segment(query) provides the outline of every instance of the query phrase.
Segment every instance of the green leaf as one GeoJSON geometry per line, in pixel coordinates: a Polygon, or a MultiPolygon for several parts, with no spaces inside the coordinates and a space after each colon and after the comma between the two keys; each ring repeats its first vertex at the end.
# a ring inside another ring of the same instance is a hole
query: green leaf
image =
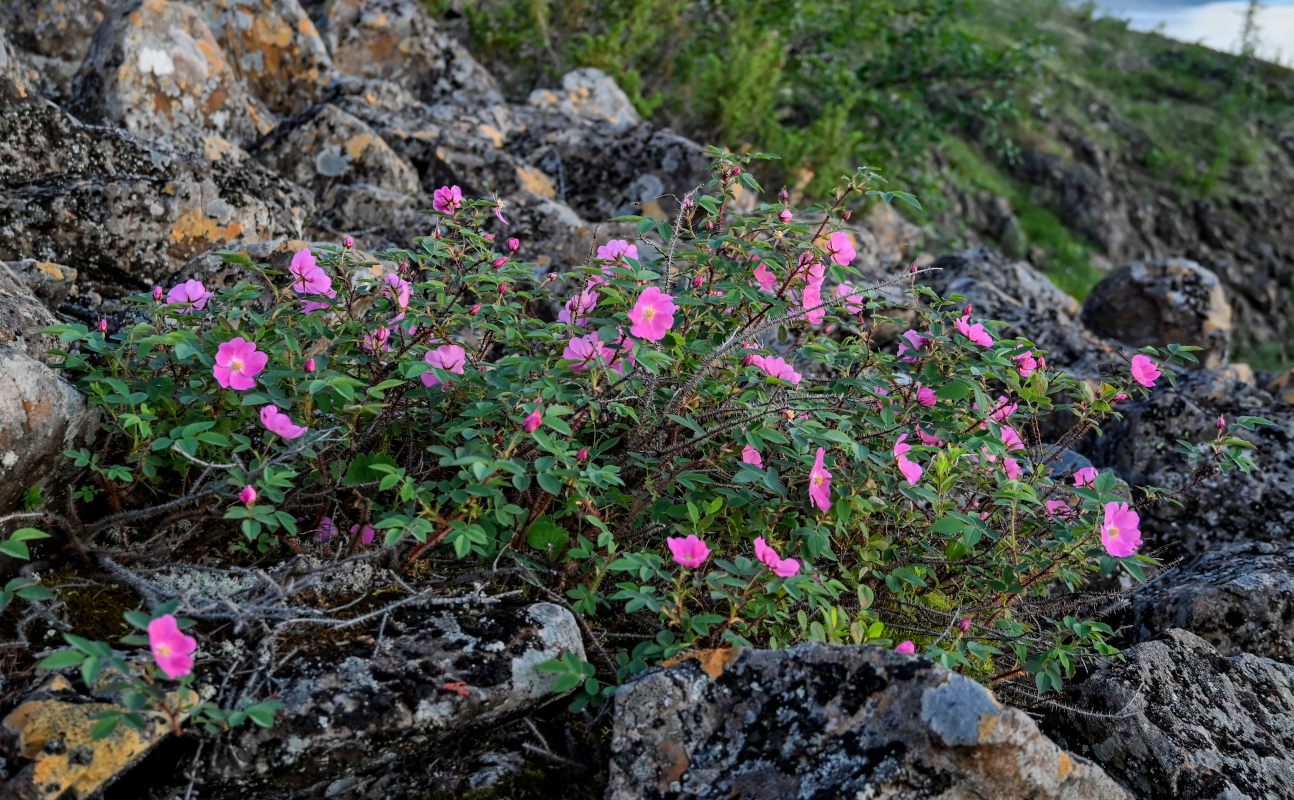
{"type": "Polygon", "coordinates": [[[46,670],[61,670],[79,665],[86,659],[86,655],[74,649],[64,649],[51,654],[37,664],[37,669],[46,670]]]}
{"type": "Polygon", "coordinates": [[[100,718],[91,729],[90,733],[92,740],[100,740],[105,738],[112,734],[116,729],[121,721],[122,717],[116,714],[100,718]]]}

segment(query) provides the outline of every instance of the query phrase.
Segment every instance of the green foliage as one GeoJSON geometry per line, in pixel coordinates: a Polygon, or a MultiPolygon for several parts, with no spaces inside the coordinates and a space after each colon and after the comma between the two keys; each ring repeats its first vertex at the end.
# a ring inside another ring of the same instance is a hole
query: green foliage
{"type": "MultiPolygon", "coordinates": [[[[891,645],[908,638],[939,662],[986,680],[1025,670],[1052,690],[1086,657],[1110,652],[1107,627],[1081,620],[1081,601],[1062,616],[1037,604],[1119,568],[1140,578],[1149,558],[1112,558],[1100,546],[1101,509],[1118,498],[1111,475],[1076,490],[1051,473],[1052,452],[1019,437],[1038,415],[1072,414],[1071,442],[1110,413],[1119,392],[1143,391],[1129,380],[1094,387],[1053,371],[1019,367],[1037,347],[1023,338],[982,345],[968,341],[961,301],[908,285],[923,343],[905,359],[878,347],[878,329],[891,307],[864,285],[839,244],[821,249],[851,199],[916,199],[879,189],[880,174],[868,167],[847,178],[830,203],[782,222],[774,205],[742,217],[731,208],[738,185],[758,193],[749,157],[716,152],[716,181],[672,222],[633,217],[652,256],[604,256],[566,276],[568,290],[598,293],[585,319],[551,322],[561,283],[533,280],[533,267],[502,256],[485,233],[494,203],[471,201],[410,249],[385,253],[381,271],[350,249],[325,247],[316,253],[337,294],[304,298],[288,287],[296,280],[241,258],[251,280],[218,292],[200,312],[137,299],[145,318],[107,337],[78,325],[56,326],[67,368],[105,416],[109,448],[68,453],[111,490],[203,500],[209,519],[229,522],[224,557],[237,563],[310,547],[333,553],[360,546],[354,535],[315,541],[322,519],[339,532],[372,524],[384,545],[416,557],[433,546],[469,574],[507,559],[547,597],[554,573],[570,606],[592,631],[649,633],[592,666],[565,657],[546,666],[585,703],[601,701],[610,685],[688,649],[732,645],[778,647],[805,640],[891,645]],[[237,336],[252,340],[269,361],[250,389],[222,388],[213,369],[219,347],[237,336]],[[630,315],[651,286],[674,298],[673,324],[658,339],[638,330],[630,315]],[[712,555],[695,568],[677,566],[665,542],[691,535],[708,542],[712,555]],[[309,430],[290,440],[268,430],[259,414],[272,405],[309,430]],[[809,502],[815,456],[832,475],[827,494],[809,502]],[[826,282],[820,307],[800,305],[813,275],[826,282]],[[922,465],[922,477],[907,479],[898,467],[905,459],[922,465]],[[758,286],[755,268],[772,270],[774,289],[758,286]],[[763,454],[759,466],[741,460],[747,445],[763,454]],[[788,372],[755,359],[784,355],[788,372]],[[754,531],[779,561],[755,552],[754,531]],[[794,574],[771,570],[781,560],[797,565],[794,574]],[[302,300],[321,301],[320,309],[302,314],[302,300]]],[[[1244,468],[1243,450],[1222,438],[1198,447],[1197,456],[1244,468]]],[[[1148,353],[1181,363],[1192,358],[1187,347],[1148,353]]]]}

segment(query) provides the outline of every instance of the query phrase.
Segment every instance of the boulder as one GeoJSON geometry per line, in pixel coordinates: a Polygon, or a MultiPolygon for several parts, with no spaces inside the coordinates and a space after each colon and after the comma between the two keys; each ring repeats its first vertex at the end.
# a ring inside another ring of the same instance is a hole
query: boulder
{"type": "Polygon", "coordinates": [[[1202,800],[1288,797],[1294,775],[1294,666],[1246,653],[1226,658],[1206,642],[1190,632],[1172,629],[1159,638],[1124,651],[1125,662],[1109,664],[1070,690],[1063,706],[1054,706],[1045,725],[1061,742],[1099,762],[1109,772],[1146,800],[1202,800]]]}
{"type": "Polygon", "coordinates": [[[386,191],[415,196],[420,190],[419,177],[412,167],[399,157],[377,133],[363,121],[332,104],[322,104],[280,126],[262,142],[255,152],[256,158],[268,168],[281,176],[313,191],[323,205],[327,205],[329,192],[339,187],[366,182],[386,191]]]}
{"type": "Polygon", "coordinates": [[[186,260],[215,247],[285,236],[301,236],[303,222],[312,214],[312,199],[301,189],[274,176],[254,164],[212,161],[140,140],[120,130],[85,125],[45,99],[0,80],[0,260],[34,259],[68,265],[80,272],[78,282],[84,291],[114,297],[147,288],[175,272],[186,260]]]}
{"type": "Polygon", "coordinates": [[[19,278],[26,283],[28,288],[47,308],[54,309],[66,300],[74,289],[78,271],[72,267],[47,261],[38,261],[34,259],[24,259],[19,261],[1,262],[19,278]]]}
{"type": "Polygon", "coordinates": [[[1232,338],[1232,311],[1222,283],[1214,273],[1189,260],[1170,259],[1160,261],[1134,262],[1114,271],[1093,287],[1082,307],[1082,321],[1098,336],[1114,339],[1135,348],[1151,345],[1161,347],[1172,343],[1202,347],[1196,355],[1202,367],[1214,367],[1226,362],[1232,338]]]}
{"type": "Polygon", "coordinates": [[[59,495],[67,489],[66,475],[72,470],[71,462],[62,455],[64,450],[81,446],[93,439],[97,429],[97,416],[89,410],[83,396],[70,384],[41,362],[21,352],[0,344],[0,510],[12,508],[27,490],[34,486],[44,489],[46,497],[59,495]]]}
{"type": "Polygon", "coordinates": [[[556,605],[541,603],[524,608],[498,609],[484,614],[467,610],[445,613],[432,608],[394,613],[379,640],[350,638],[295,656],[274,680],[274,689],[284,704],[274,729],[244,728],[234,733],[229,758],[219,759],[205,776],[204,798],[219,800],[320,796],[331,783],[388,772],[390,763],[428,760],[441,743],[461,741],[469,730],[492,727],[511,715],[520,715],[553,699],[554,674],[537,672],[536,665],[568,652],[584,658],[580,633],[572,614],[556,605]]]}
{"type": "Polygon", "coordinates": [[[1101,363],[1111,358],[1113,349],[1086,329],[1079,321],[1080,306],[1076,300],[1059,289],[1042,273],[1023,261],[1011,261],[991,249],[978,248],[939,257],[931,266],[935,270],[920,277],[945,298],[954,293],[963,295],[974,308],[974,317],[1007,322],[1007,327],[993,331],[996,338],[1025,338],[1046,350],[1048,365],[1079,377],[1097,379],[1101,363]]]}
{"type": "Polygon", "coordinates": [[[36,360],[44,361],[47,351],[57,344],[57,337],[38,332],[42,329],[60,321],[35,297],[27,283],[17,275],[4,263],[0,261],[0,344],[20,352],[36,360]]]}
{"type": "Polygon", "coordinates": [[[207,12],[211,26],[234,69],[247,89],[275,113],[288,115],[300,113],[315,103],[324,86],[336,76],[329,53],[312,20],[297,0],[201,0],[200,7],[207,12]]]}
{"type": "Polygon", "coordinates": [[[115,9],[98,29],[77,80],[77,95],[72,108],[84,119],[120,126],[132,134],[198,153],[213,147],[227,148],[229,143],[245,148],[274,126],[274,116],[255,97],[248,93],[199,9],[183,3],[160,0],[140,0],[115,9]]]}
{"type": "Polygon", "coordinates": [[[536,89],[529,95],[528,103],[538,108],[564,112],[576,117],[609,123],[613,131],[640,124],[642,120],[629,98],[610,76],[598,69],[586,67],[574,70],[563,76],[560,89],[536,89]]]}
{"type": "Polygon", "coordinates": [[[61,0],[54,4],[45,0],[15,0],[10,3],[0,5],[0,26],[6,30],[14,46],[23,52],[23,58],[31,67],[31,81],[41,93],[61,101],[71,99],[73,81],[83,62],[95,33],[106,18],[115,4],[112,0],[61,0]]]}
{"type": "Polygon", "coordinates": [[[923,659],[867,647],[811,644],[776,651],[706,650],[666,669],[650,672],[626,684],[616,694],[607,800],[678,797],[787,800],[826,797],[924,798],[1118,798],[1130,795],[1095,765],[1058,747],[1021,711],[1001,706],[982,685],[923,659]]]}
{"type": "Polygon", "coordinates": [[[346,75],[390,81],[404,87],[421,100],[428,103],[448,102],[461,107],[491,106],[504,100],[494,77],[460,45],[439,31],[420,0],[311,0],[307,5],[318,29],[322,35],[338,71],[346,75]]]}
{"type": "Polygon", "coordinates": [[[1207,552],[1191,562],[1171,568],[1132,596],[1130,612],[1133,635],[1141,641],[1173,628],[1185,629],[1205,640],[1225,656],[1248,653],[1294,664],[1294,541],[1229,544],[1207,552]]]}
{"type": "Polygon", "coordinates": [[[1142,531],[1163,557],[1195,556],[1228,542],[1283,541],[1294,527],[1294,410],[1252,385],[1252,370],[1224,367],[1185,374],[1174,388],[1161,381],[1144,400],[1131,400],[1117,406],[1122,418],[1108,419],[1102,426],[1103,435],[1089,438],[1080,448],[1098,468],[1110,468],[1130,484],[1189,489],[1175,496],[1181,505],[1162,502],[1139,509],[1142,531]],[[1197,467],[1178,451],[1179,439],[1198,444],[1214,440],[1218,415],[1230,423],[1230,431],[1256,445],[1249,453],[1257,467],[1253,472],[1197,475],[1197,467]],[[1265,417],[1276,424],[1246,431],[1234,425],[1238,417],[1246,415],[1265,417]]]}

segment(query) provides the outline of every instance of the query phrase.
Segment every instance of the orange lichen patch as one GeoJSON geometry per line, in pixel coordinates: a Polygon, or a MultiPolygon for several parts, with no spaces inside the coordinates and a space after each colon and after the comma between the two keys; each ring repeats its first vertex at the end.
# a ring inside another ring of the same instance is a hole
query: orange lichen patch
{"type": "MultiPolygon", "coordinates": [[[[97,791],[136,762],[171,730],[167,717],[159,712],[141,713],[146,722],[144,729],[138,731],[122,723],[110,736],[94,741],[90,734],[99,713],[121,709],[110,703],[83,702],[83,698],[63,699],[53,693],[70,692],[71,688],[65,679],[56,676],[37,690],[38,697],[19,705],[0,724],[17,737],[19,755],[34,762],[17,780],[29,779],[36,796],[52,800],[63,797],[85,797],[97,791]],[[46,747],[51,741],[57,741],[60,746],[46,747]]],[[[197,695],[188,690],[187,705],[196,704],[197,695]]],[[[171,693],[167,700],[175,705],[179,699],[178,693],[171,693]]]]}
{"type": "Polygon", "coordinates": [[[978,737],[980,742],[987,742],[996,728],[1000,720],[1000,716],[996,714],[981,714],[978,723],[978,737]]]}
{"type": "Polygon", "coordinates": [[[1067,753],[1062,750],[1058,753],[1057,775],[1058,781],[1064,781],[1074,769],[1074,765],[1072,760],[1067,753]]]}
{"type": "Polygon", "coordinates": [[[680,743],[671,740],[663,742],[657,747],[662,756],[661,763],[665,765],[661,772],[658,790],[662,792],[667,792],[672,784],[681,779],[691,764],[686,751],[680,743]]]}
{"type": "Polygon", "coordinates": [[[302,16],[298,22],[298,32],[305,36],[317,36],[318,32],[309,16],[302,16]]]}
{"type": "Polygon", "coordinates": [[[27,417],[28,430],[33,430],[50,417],[55,406],[49,397],[42,397],[37,400],[22,400],[21,405],[27,417]]]}
{"type": "Polygon", "coordinates": [[[504,144],[503,134],[496,128],[488,124],[483,123],[478,126],[478,131],[483,137],[487,138],[493,143],[496,148],[502,148],[504,144]]]}
{"type": "Polygon", "coordinates": [[[38,271],[56,280],[65,280],[65,275],[61,266],[52,262],[38,262],[35,266],[38,271]]]}
{"type": "Polygon", "coordinates": [[[556,189],[551,179],[538,169],[531,167],[518,167],[516,171],[519,180],[523,188],[532,192],[537,195],[551,199],[556,197],[556,189]]]}
{"type": "Polygon", "coordinates": [[[366,150],[374,143],[374,137],[370,134],[359,134],[347,140],[344,145],[347,153],[353,161],[358,161],[366,150]]]}
{"type": "Polygon", "coordinates": [[[239,221],[232,221],[227,225],[223,226],[197,209],[190,209],[182,214],[172,227],[169,236],[171,242],[176,244],[187,241],[200,240],[211,242],[227,241],[238,238],[244,232],[244,226],[239,221]]]}
{"type": "Polygon", "coordinates": [[[164,11],[168,5],[165,0],[146,0],[142,6],[142,10],[149,11],[155,13],[160,13],[164,11]]]}
{"type": "Polygon", "coordinates": [[[1268,389],[1273,392],[1279,395],[1287,402],[1294,403],[1294,369],[1286,369],[1268,384],[1268,389]]]}
{"type": "Polygon", "coordinates": [[[654,199],[646,201],[642,205],[642,216],[650,217],[659,220],[666,220],[667,216],[659,201],[654,199]]]}
{"type": "Polygon", "coordinates": [[[702,670],[713,679],[720,677],[729,666],[734,663],[742,652],[742,648],[717,648],[695,651],[690,651],[663,662],[662,667],[670,667],[688,660],[694,660],[698,662],[702,670]]]}
{"type": "Polygon", "coordinates": [[[202,52],[207,61],[208,74],[215,74],[225,71],[227,65],[223,57],[223,54],[219,46],[215,41],[208,37],[202,37],[196,39],[195,43],[202,52]]]}
{"type": "Polygon", "coordinates": [[[252,30],[252,35],[261,42],[274,48],[286,48],[293,42],[294,31],[282,17],[273,15],[263,15],[254,18],[252,30]]]}
{"type": "Polygon", "coordinates": [[[213,135],[202,138],[204,153],[209,160],[217,161],[228,156],[236,156],[242,153],[241,148],[223,137],[218,135],[213,135]]]}

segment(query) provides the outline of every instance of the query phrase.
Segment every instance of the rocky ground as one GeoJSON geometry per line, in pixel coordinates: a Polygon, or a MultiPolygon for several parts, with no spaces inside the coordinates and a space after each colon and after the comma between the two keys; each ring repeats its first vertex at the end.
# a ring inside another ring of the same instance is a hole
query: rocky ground
{"type": "MultiPolygon", "coordinates": [[[[806,645],[780,652],[711,652],[638,677],[603,711],[566,715],[532,665],[584,645],[577,622],[560,607],[476,596],[440,607],[408,607],[383,622],[380,644],[360,626],[345,627],[270,682],[286,704],[277,727],[246,732],[212,752],[152,730],[109,748],[77,737],[74,723],[112,694],[57,678],[18,697],[0,682],[0,792],[5,798],[132,797],[390,798],[423,796],[794,797],[1268,798],[1290,796],[1294,775],[1294,572],[1288,533],[1294,523],[1294,372],[1261,372],[1227,361],[1238,318],[1254,331],[1262,292],[1236,299],[1237,278],[1176,257],[1114,268],[1081,305],[1030,265],[980,248],[933,259],[933,283],[1048,349],[1052,363],[1095,381],[1111,351],[1172,341],[1201,346],[1200,367],[1122,409],[1124,416],[1078,446],[1082,455],[1130,483],[1197,487],[1142,514],[1155,551],[1175,563],[1117,612],[1126,658],[1097,670],[1034,720],[968,680],[915,657],[861,648],[806,645]],[[1192,476],[1175,453],[1176,441],[1209,438],[1217,415],[1260,415],[1277,423],[1250,435],[1259,469],[1249,475],[1192,476]]],[[[42,327],[60,320],[114,319],[125,295],[193,276],[220,287],[238,278],[214,253],[231,247],[279,264],[303,241],[334,241],[350,234],[366,251],[410,243],[437,186],[457,183],[467,196],[501,198],[523,256],[553,269],[581,263],[595,242],[622,230],[605,220],[622,213],[669,214],[678,196],[706,180],[701,146],[643,122],[610,77],[584,69],[518,103],[507,101],[490,72],[440,31],[415,0],[197,0],[193,2],[19,1],[0,7],[0,511],[16,508],[32,485],[55,497],[69,485],[62,450],[94,439],[96,423],[77,391],[50,369],[42,327]]],[[[883,275],[905,257],[918,233],[882,206],[855,230],[864,267],[883,275]]],[[[223,597],[249,603],[270,585],[225,586],[223,597]]]]}

